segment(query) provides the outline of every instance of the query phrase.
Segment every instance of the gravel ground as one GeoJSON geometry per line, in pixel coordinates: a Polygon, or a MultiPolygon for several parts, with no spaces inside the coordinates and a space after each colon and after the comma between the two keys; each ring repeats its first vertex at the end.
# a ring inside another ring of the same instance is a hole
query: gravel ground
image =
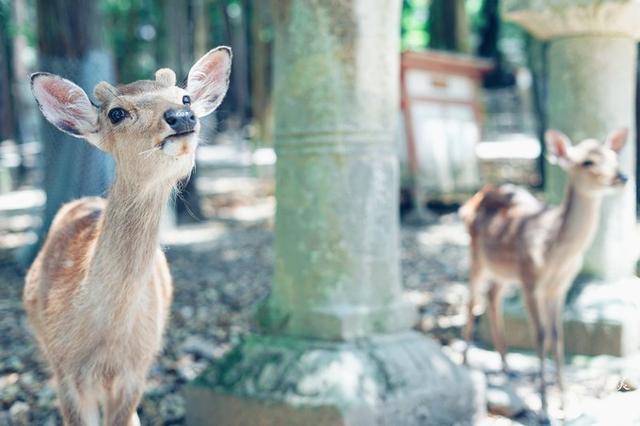
{"type": "MultiPolygon", "coordinates": [[[[250,330],[253,309],[267,296],[272,276],[272,229],[268,219],[260,224],[244,225],[230,221],[212,222],[192,228],[185,228],[167,238],[170,243],[166,250],[175,282],[175,297],[164,350],[149,375],[147,391],[138,411],[144,425],[179,425],[184,423],[184,401],[180,392],[185,383],[200,373],[210,361],[220,358],[250,330]]],[[[403,279],[407,294],[421,310],[422,318],[418,327],[439,339],[453,359],[458,360],[461,348],[459,337],[465,319],[463,308],[467,297],[466,280],[468,267],[467,236],[456,216],[449,213],[428,227],[405,226],[402,230],[401,255],[403,279]]],[[[53,385],[29,333],[21,305],[22,273],[0,251],[0,425],[11,424],[60,425],[53,385]]],[[[488,350],[474,349],[471,357],[473,367],[484,373],[491,388],[507,394],[512,399],[492,411],[511,416],[513,420],[494,414],[487,417],[486,424],[534,424],[537,400],[532,373],[535,369],[535,357],[516,353],[512,357],[521,374],[509,383],[496,371],[499,366],[497,354],[488,350]]],[[[615,392],[617,380],[629,364],[613,357],[588,359],[583,357],[578,359],[577,367],[568,368],[569,382],[578,382],[572,387],[573,417],[578,417],[587,398],[598,399],[615,392]]]]}

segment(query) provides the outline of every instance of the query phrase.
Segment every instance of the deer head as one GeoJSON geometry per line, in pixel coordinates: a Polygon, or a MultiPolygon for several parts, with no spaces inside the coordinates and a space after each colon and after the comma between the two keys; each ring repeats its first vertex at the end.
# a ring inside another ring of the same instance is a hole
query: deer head
{"type": "Polygon", "coordinates": [[[94,89],[95,98],[101,103],[95,107],[81,88],[70,81],[56,75],[45,73],[36,73],[31,76],[31,87],[40,109],[48,121],[61,130],[73,136],[84,139],[98,148],[112,155],[116,161],[119,177],[140,182],[166,182],[172,184],[189,174],[193,166],[200,127],[199,119],[213,112],[220,104],[228,88],[231,63],[231,50],[227,47],[219,47],[207,53],[193,65],[188,75],[186,88],[176,87],[176,75],[171,69],[161,69],[156,72],[154,80],[143,80],[115,87],[106,82],[100,82],[94,89]]]}
{"type": "Polygon", "coordinates": [[[628,129],[624,128],[612,132],[603,144],[593,139],[587,139],[572,147],[570,139],[561,132],[554,130],[548,130],[545,135],[546,145],[550,162],[558,165],[566,171],[575,188],[583,194],[599,194],[610,188],[624,185],[629,178],[619,169],[619,154],[626,142],[628,134],[628,129]]]}

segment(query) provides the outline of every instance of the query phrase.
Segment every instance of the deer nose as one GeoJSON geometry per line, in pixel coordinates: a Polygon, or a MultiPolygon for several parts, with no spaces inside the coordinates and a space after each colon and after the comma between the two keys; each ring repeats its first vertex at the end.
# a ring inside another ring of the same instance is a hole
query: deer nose
{"type": "Polygon", "coordinates": [[[178,134],[186,133],[194,130],[197,123],[197,118],[191,109],[187,107],[188,108],[172,109],[167,110],[164,114],[164,119],[174,131],[178,134]]]}
{"type": "Polygon", "coordinates": [[[615,180],[619,183],[623,185],[628,181],[628,177],[624,174],[620,172],[617,172],[615,180]]]}

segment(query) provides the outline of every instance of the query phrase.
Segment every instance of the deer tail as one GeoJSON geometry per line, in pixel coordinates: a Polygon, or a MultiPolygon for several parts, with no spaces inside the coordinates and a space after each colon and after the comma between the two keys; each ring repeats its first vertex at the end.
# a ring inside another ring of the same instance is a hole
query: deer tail
{"type": "Polygon", "coordinates": [[[479,191],[475,194],[466,202],[461,206],[458,212],[463,221],[467,227],[471,226],[475,219],[482,203],[488,193],[495,189],[490,185],[486,185],[479,191]]]}

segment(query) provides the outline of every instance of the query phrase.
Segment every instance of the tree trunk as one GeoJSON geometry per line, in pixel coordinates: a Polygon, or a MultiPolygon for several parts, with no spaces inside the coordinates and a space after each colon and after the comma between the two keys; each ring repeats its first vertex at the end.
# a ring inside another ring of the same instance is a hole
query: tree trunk
{"type": "Polygon", "coordinates": [[[243,7],[242,3],[229,4],[226,8],[226,15],[230,32],[230,42],[234,49],[234,56],[230,89],[228,96],[233,100],[235,120],[231,123],[235,128],[234,130],[240,130],[246,123],[250,110],[249,87],[249,81],[248,46],[246,22],[247,16],[246,17],[247,8],[243,7]]]}
{"type": "Polygon", "coordinates": [[[14,112],[11,85],[11,65],[10,60],[11,56],[11,38],[9,33],[10,13],[9,8],[4,4],[0,2],[0,141],[15,137],[14,120],[14,112]]]}
{"type": "MultiPolygon", "coordinates": [[[[30,27],[28,6],[25,0],[13,0],[12,5],[12,18],[14,26],[17,30],[13,37],[12,46],[12,63],[11,76],[19,76],[19,78],[11,78],[14,112],[15,141],[20,144],[38,139],[38,131],[40,116],[38,109],[31,100],[30,82],[27,78],[28,70],[25,62],[24,53],[28,46],[25,29],[30,27]]],[[[18,171],[17,186],[21,185],[27,177],[27,170],[24,159],[23,145],[20,145],[21,159],[18,171]]]]}
{"type": "MultiPolygon", "coordinates": [[[[104,27],[97,3],[78,0],[37,0],[38,43],[40,55],[40,70],[58,74],[73,81],[91,94],[93,88],[100,80],[113,80],[112,57],[104,48],[100,31],[104,27]]],[[[113,175],[113,162],[109,156],[85,142],[60,132],[42,118],[41,132],[44,157],[44,187],[47,197],[37,244],[28,252],[23,260],[30,261],[45,238],[53,218],[62,204],[80,197],[92,195],[104,195],[110,186],[113,175]]]]}
{"type": "Polygon", "coordinates": [[[435,49],[466,53],[470,52],[469,40],[470,36],[469,20],[466,12],[464,0],[432,0],[430,5],[428,22],[429,36],[429,47],[435,49]]]}
{"type": "MultiPolygon", "coordinates": [[[[190,68],[196,59],[194,53],[197,36],[199,41],[197,43],[201,49],[202,37],[195,34],[202,34],[202,29],[198,26],[206,24],[206,20],[198,18],[203,8],[203,0],[192,0],[188,1],[176,0],[164,0],[162,4],[163,8],[164,27],[166,31],[165,44],[163,48],[166,52],[166,62],[163,66],[168,66],[176,72],[179,82],[186,78],[190,68]]],[[[178,223],[192,223],[204,220],[204,216],[201,209],[201,199],[196,187],[197,173],[197,167],[188,179],[181,183],[181,189],[175,200],[176,219],[178,223]]],[[[209,126],[205,124],[213,117],[208,117],[203,120],[203,127],[202,132],[206,133],[209,126]]]]}
{"type": "Polygon", "coordinates": [[[271,20],[271,11],[267,2],[255,2],[251,23],[251,37],[253,41],[251,83],[251,95],[253,113],[257,126],[258,143],[262,146],[272,146],[273,119],[271,104],[271,86],[272,66],[273,42],[271,34],[273,24],[271,20]]]}
{"type": "Polygon", "coordinates": [[[493,69],[484,76],[484,86],[488,88],[498,88],[507,87],[515,85],[515,79],[512,72],[506,69],[502,53],[499,47],[500,32],[501,28],[500,9],[500,0],[485,0],[482,5],[480,12],[481,21],[479,31],[478,30],[480,41],[477,51],[478,56],[492,60],[494,65],[493,69]]]}
{"type": "Polygon", "coordinates": [[[540,175],[540,187],[545,187],[545,178],[546,156],[544,138],[544,134],[547,127],[547,113],[545,105],[547,104],[547,43],[539,41],[528,35],[526,37],[526,45],[527,61],[533,77],[533,95],[534,111],[536,118],[537,137],[541,142],[541,154],[538,160],[538,167],[540,175]]]}
{"type": "MultiPolygon", "coordinates": [[[[640,62],[636,72],[636,89],[635,106],[640,105],[640,62]]],[[[636,140],[634,141],[636,146],[636,164],[640,166],[640,131],[636,131],[636,140]]],[[[637,128],[640,128],[640,108],[636,106],[635,113],[635,120],[637,128]]],[[[640,184],[636,188],[636,205],[640,204],[640,184]]],[[[640,167],[636,166],[636,182],[640,182],[640,167]]],[[[638,57],[640,58],[640,45],[639,47],[638,57]]]]}

